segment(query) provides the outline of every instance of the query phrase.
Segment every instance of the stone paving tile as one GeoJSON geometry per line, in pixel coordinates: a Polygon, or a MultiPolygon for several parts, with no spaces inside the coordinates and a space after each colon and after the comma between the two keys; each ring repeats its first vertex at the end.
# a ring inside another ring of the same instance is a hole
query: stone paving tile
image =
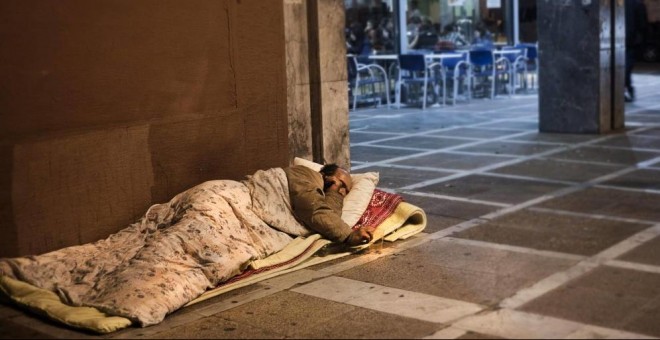
{"type": "Polygon", "coordinates": [[[578,182],[583,182],[597,178],[604,175],[612,173],[625,167],[621,165],[593,164],[572,162],[550,159],[531,159],[520,163],[496,169],[488,172],[532,177],[556,180],[578,182]]]}
{"type": "Polygon", "coordinates": [[[454,151],[466,152],[485,153],[511,155],[532,155],[548,151],[557,148],[557,146],[534,143],[519,143],[503,141],[495,141],[495,142],[474,146],[459,148],[454,151]]]}
{"type": "Polygon", "coordinates": [[[454,146],[474,142],[470,140],[450,138],[438,137],[414,136],[409,137],[381,142],[377,143],[380,145],[420,148],[432,150],[445,148],[454,146]]]}
{"type": "Polygon", "coordinates": [[[509,139],[514,140],[536,142],[556,143],[563,144],[572,145],[578,143],[589,141],[601,137],[596,135],[569,134],[549,133],[532,133],[522,136],[518,136],[509,139]]]}
{"type": "Polygon", "coordinates": [[[244,325],[255,325],[267,332],[282,334],[288,337],[303,338],[400,338],[421,337],[433,333],[440,325],[369,310],[288,291],[285,291],[216,315],[215,317],[244,325]]]}
{"type": "Polygon", "coordinates": [[[657,321],[660,317],[660,308],[656,305],[649,306],[649,301],[656,301],[660,296],[660,274],[655,274],[625,269],[606,267],[600,267],[582,277],[576,279],[563,286],[524,305],[521,310],[535,313],[612,328],[646,334],[653,336],[660,336],[660,328],[657,321]]]}
{"type": "Polygon", "coordinates": [[[645,193],[611,189],[593,188],[589,188],[564,196],[552,199],[543,203],[539,204],[540,207],[585,213],[599,214],[611,216],[630,218],[660,222],[660,194],[645,193]]]}
{"type": "Polygon", "coordinates": [[[539,126],[538,127],[538,122],[531,122],[513,121],[508,122],[500,122],[489,124],[482,125],[483,128],[500,128],[504,129],[525,130],[538,130],[539,126]]]}
{"type": "MultiPolygon", "coordinates": [[[[257,324],[253,325],[229,321],[219,317],[211,316],[168,330],[144,338],[173,339],[235,339],[239,338],[256,339],[280,339],[285,338],[285,335],[272,330],[266,330],[259,328],[257,324]]],[[[137,335],[136,338],[141,338],[137,335]]]]}
{"type": "Polygon", "coordinates": [[[372,172],[379,172],[379,177],[378,188],[389,188],[394,189],[431,179],[440,178],[451,175],[451,172],[450,172],[415,170],[389,167],[383,166],[373,166],[360,169],[355,173],[372,172]]]}
{"type": "Polygon", "coordinates": [[[562,188],[566,186],[557,184],[525,180],[478,175],[472,175],[415,189],[419,191],[445,195],[462,197],[487,201],[509,203],[514,204],[519,203],[544,195],[562,188]]]}
{"type": "Polygon", "coordinates": [[[502,208],[495,206],[469,202],[457,201],[439,198],[404,194],[404,199],[410,203],[420,207],[428,214],[450,217],[466,220],[474,219],[502,208]]]}
{"type": "Polygon", "coordinates": [[[624,148],[637,148],[652,149],[656,149],[660,150],[660,138],[649,137],[632,135],[625,135],[610,139],[594,144],[598,146],[614,146],[624,148]]]}
{"type": "Polygon", "coordinates": [[[560,215],[535,211],[525,210],[508,214],[454,235],[455,237],[501,244],[506,244],[530,248],[583,255],[593,255],[607,248],[648,227],[648,225],[590,218],[560,215]]]}
{"type": "Polygon", "coordinates": [[[649,189],[660,190],[660,170],[652,169],[640,169],[615,178],[605,182],[602,184],[641,189],[649,189]]]}
{"type": "Polygon", "coordinates": [[[483,334],[470,331],[463,335],[455,339],[503,339],[503,338],[490,335],[483,334]]]}
{"type": "Polygon", "coordinates": [[[466,125],[478,123],[486,120],[487,118],[480,117],[468,114],[464,115],[446,116],[442,116],[435,114],[422,113],[420,109],[419,113],[407,115],[403,117],[388,119],[382,118],[353,121],[349,124],[351,129],[360,129],[360,131],[367,132],[371,131],[380,132],[405,133],[414,133],[427,131],[454,126],[466,125]]]}
{"type": "Polygon", "coordinates": [[[342,315],[329,318],[321,325],[315,328],[301,328],[299,333],[295,333],[295,337],[323,339],[334,338],[359,339],[403,339],[420,338],[431,334],[439,327],[438,324],[402,317],[391,314],[374,311],[362,308],[358,308],[350,313],[350,316],[342,315]]]}
{"type": "Polygon", "coordinates": [[[464,127],[455,129],[433,133],[431,135],[446,137],[463,137],[483,139],[487,139],[500,137],[508,135],[520,133],[520,130],[512,129],[505,130],[503,129],[491,129],[479,128],[464,127]]]}
{"type": "Polygon", "coordinates": [[[660,266],[660,237],[657,237],[652,240],[647,242],[636,248],[626,253],[619,257],[621,260],[640,263],[658,266],[660,266]]]}
{"type": "Polygon", "coordinates": [[[427,225],[424,231],[428,233],[433,233],[457,225],[467,220],[464,219],[444,216],[440,215],[432,214],[427,213],[427,225]]]}
{"type": "Polygon", "coordinates": [[[52,339],[57,338],[49,334],[44,333],[30,327],[14,323],[8,319],[0,318],[0,339],[52,339]]]}
{"type": "Polygon", "coordinates": [[[370,133],[351,131],[350,134],[350,144],[360,143],[394,137],[399,136],[396,134],[386,134],[374,133],[370,133]]]}
{"type": "Polygon", "coordinates": [[[402,165],[426,167],[450,169],[463,170],[470,170],[511,160],[512,158],[508,157],[496,156],[474,155],[467,155],[441,152],[429,155],[420,156],[392,163],[402,165]]]}
{"type": "Polygon", "coordinates": [[[648,136],[660,138],[660,127],[657,127],[638,132],[635,133],[635,135],[640,136],[648,136]]]}
{"type": "Polygon", "coordinates": [[[530,285],[540,279],[570,266],[573,262],[561,259],[546,258],[530,254],[524,254],[473,246],[454,244],[447,241],[432,241],[389,257],[382,258],[358,267],[339,273],[338,276],[427,294],[485,305],[494,305],[522,288],[530,285]]]}
{"type": "Polygon", "coordinates": [[[638,151],[626,149],[615,149],[603,147],[594,147],[586,146],[576,149],[562,152],[549,156],[550,158],[557,159],[563,159],[583,161],[588,161],[604,163],[628,165],[635,165],[639,163],[656,157],[660,157],[660,153],[643,151],[638,151]]]}
{"type": "Polygon", "coordinates": [[[24,314],[24,313],[15,306],[9,302],[8,301],[0,300],[0,319],[5,319],[24,314]]]}
{"type": "Polygon", "coordinates": [[[395,149],[383,148],[367,146],[353,146],[350,150],[351,155],[351,159],[355,161],[368,162],[372,162],[381,161],[386,159],[398,157],[407,155],[415,153],[414,151],[395,149]]]}

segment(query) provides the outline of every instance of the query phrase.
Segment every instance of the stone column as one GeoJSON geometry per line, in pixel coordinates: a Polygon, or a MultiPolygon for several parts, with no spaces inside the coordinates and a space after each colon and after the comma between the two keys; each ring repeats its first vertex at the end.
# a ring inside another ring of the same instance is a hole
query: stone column
{"type": "Polygon", "coordinates": [[[312,127],[313,159],[317,162],[336,163],[349,169],[350,163],[348,109],[348,94],[345,39],[344,35],[345,13],[342,0],[308,0],[307,6],[310,88],[312,127]]]}
{"type": "Polygon", "coordinates": [[[539,70],[539,98],[540,132],[588,133],[602,133],[622,128],[624,124],[623,83],[625,56],[623,18],[623,0],[538,0],[539,70]]]}
{"type": "Polygon", "coordinates": [[[295,156],[312,160],[312,122],[310,106],[310,82],[308,52],[309,54],[307,23],[307,2],[300,0],[285,0],[284,6],[285,51],[286,59],[287,89],[288,133],[289,138],[290,164],[295,156]]]}
{"type": "Polygon", "coordinates": [[[284,5],[285,37],[286,43],[287,103],[289,122],[289,142],[290,158],[299,157],[322,163],[336,163],[342,166],[350,167],[348,127],[348,91],[344,36],[345,16],[342,0],[285,0],[284,5]]]}

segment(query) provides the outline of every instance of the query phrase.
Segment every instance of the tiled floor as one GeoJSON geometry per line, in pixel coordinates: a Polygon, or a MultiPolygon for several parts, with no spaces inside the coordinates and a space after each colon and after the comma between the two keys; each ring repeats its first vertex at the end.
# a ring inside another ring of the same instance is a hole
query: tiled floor
{"type": "MultiPolygon", "coordinates": [[[[352,172],[379,171],[380,188],[402,194],[406,200],[423,208],[430,220],[425,233],[397,243],[374,246],[365,252],[271,279],[175,312],[156,327],[126,329],[103,337],[132,338],[591,338],[660,337],[660,73],[634,75],[639,100],[626,106],[626,131],[602,135],[538,134],[538,97],[533,93],[427,109],[409,108],[400,109],[366,108],[350,113],[352,172]]],[[[48,323],[6,305],[0,305],[0,337],[99,337],[48,323]]]]}

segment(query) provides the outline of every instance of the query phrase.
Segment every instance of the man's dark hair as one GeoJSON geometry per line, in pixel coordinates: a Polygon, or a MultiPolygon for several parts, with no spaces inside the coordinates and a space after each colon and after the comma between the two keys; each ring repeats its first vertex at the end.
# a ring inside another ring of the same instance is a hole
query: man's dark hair
{"type": "Polygon", "coordinates": [[[327,164],[322,167],[319,172],[323,175],[324,179],[324,190],[326,190],[331,186],[335,183],[331,181],[326,181],[325,178],[326,177],[335,175],[337,171],[339,168],[339,166],[333,163],[329,164],[327,164]]]}
{"type": "Polygon", "coordinates": [[[334,163],[330,163],[332,164],[327,164],[323,166],[320,170],[324,177],[328,176],[332,176],[336,174],[336,172],[339,168],[339,166],[334,163]]]}

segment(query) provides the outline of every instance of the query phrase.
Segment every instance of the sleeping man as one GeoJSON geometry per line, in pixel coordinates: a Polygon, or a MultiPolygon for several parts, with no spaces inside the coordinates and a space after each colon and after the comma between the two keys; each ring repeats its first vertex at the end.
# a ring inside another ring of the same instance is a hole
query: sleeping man
{"type": "Polygon", "coordinates": [[[320,234],[329,240],[341,242],[349,246],[354,246],[372,241],[372,234],[367,229],[361,228],[354,230],[341,219],[343,200],[352,187],[351,175],[345,170],[334,164],[328,164],[318,172],[304,166],[298,165],[283,169],[287,177],[292,209],[295,216],[308,228],[320,234]]]}
{"type": "Polygon", "coordinates": [[[347,171],[334,165],[327,165],[320,172],[300,166],[259,170],[243,181],[225,180],[212,180],[197,185],[178,194],[167,202],[152,205],[141,219],[105,239],[91,243],[64,248],[41,255],[0,260],[0,276],[17,279],[57,294],[60,300],[70,305],[94,307],[108,315],[121,316],[143,326],[158,324],[167,315],[214,287],[243,272],[253,261],[265,258],[283,249],[297,237],[306,237],[316,232],[330,240],[353,246],[369,242],[373,236],[365,229],[352,230],[341,218],[344,197],[354,186],[347,171]]]}

